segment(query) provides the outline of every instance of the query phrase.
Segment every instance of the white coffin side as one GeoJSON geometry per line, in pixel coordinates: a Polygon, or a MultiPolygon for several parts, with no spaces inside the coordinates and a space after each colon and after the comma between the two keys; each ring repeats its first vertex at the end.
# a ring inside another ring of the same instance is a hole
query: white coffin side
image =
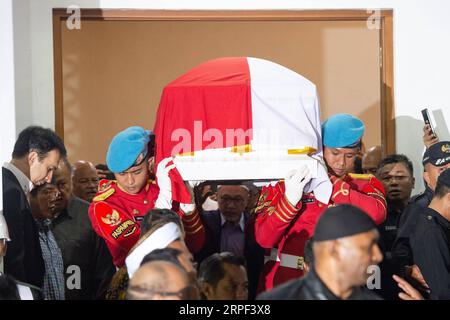
{"type": "Polygon", "coordinates": [[[276,180],[284,178],[289,171],[299,168],[304,165],[308,167],[311,173],[313,178],[317,177],[318,171],[318,161],[306,155],[300,154],[288,155],[287,151],[281,152],[253,152],[241,154],[222,149],[206,150],[200,152],[196,152],[194,156],[178,156],[174,157],[174,162],[184,181],[209,180],[276,180]]]}

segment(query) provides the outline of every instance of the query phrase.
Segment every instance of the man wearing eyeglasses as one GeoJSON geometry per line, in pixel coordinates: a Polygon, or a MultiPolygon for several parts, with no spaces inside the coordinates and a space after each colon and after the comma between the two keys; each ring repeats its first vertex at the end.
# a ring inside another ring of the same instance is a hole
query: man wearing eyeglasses
{"type": "Polygon", "coordinates": [[[178,266],[170,262],[164,261],[153,261],[144,264],[138,269],[130,280],[127,292],[127,300],[198,300],[198,293],[192,285],[186,272],[178,266]]]}
{"type": "Polygon", "coordinates": [[[212,211],[203,211],[201,214],[201,220],[205,230],[205,243],[201,251],[195,255],[196,260],[199,264],[206,258],[215,253],[226,252],[231,252],[237,256],[245,257],[247,264],[247,270],[249,281],[249,299],[255,298],[258,280],[264,261],[264,250],[257,243],[254,237],[254,218],[246,210],[249,199],[249,190],[247,186],[239,184],[228,184],[218,186],[217,198],[219,209],[212,211]]]}
{"type": "Polygon", "coordinates": [[[391,250],[397,235],[399,221],[402,213],[409,201],[415,180],[413,173],[413,164],[406,156],[399,154],[393,154],[382,159],[377,172],[377,176],[382,183],[386,193],[387,209],[387,213],[386,220],[377,227],[380,235],[379,245],[384,257],[383,261],[380,263],[381,273],[381,289],[377,292],[386,300],[398,299],[399,289],[396,282],[393,280],[392,275],[398,273],[399,271],[392,257],[391,250]]]}
{"type": "Polygon", "coordinates": [[[404,155],[395,154],[387,157],[381,160],[377,174],[380,181],[381,181],[386,192],[386,198],[388,207],[386,220],[378,227],[380,234],[380,245],[383,253],[390,255],[390,252],[397,233],[397,228],[401,214],[405,208],[409,201],[414,184],[413,166],[411,161],[404,155]]]}

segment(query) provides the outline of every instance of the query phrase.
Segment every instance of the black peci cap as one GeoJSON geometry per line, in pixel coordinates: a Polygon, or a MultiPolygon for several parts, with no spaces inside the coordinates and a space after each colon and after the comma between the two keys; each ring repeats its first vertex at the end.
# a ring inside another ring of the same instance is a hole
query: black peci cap
{"type": "Polygon", "coordinates": [[[334,240],[345,237],[351,236],[369,231],[376,228],[376,225],[369,215],[362,210],[352,205],[341,205],[329,208],[321,216],[316,226],[314,234],[314,241],[316,242],[334,240]]]}

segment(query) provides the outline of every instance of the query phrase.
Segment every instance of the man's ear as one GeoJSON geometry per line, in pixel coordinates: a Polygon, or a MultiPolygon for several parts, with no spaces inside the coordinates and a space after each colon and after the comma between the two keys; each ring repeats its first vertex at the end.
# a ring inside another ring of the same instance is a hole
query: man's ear
{"type": "Polygon", "coordinates": [[[423,173],[423,178],[428,186],[429,188],[430,186],[430,180],[429,173],[425,171],[423,173]]]}
{"type": "Polygon", "coordinates": [[[309,263],[306,263],[305,261],[304,266],[304,271],[303,269],[304,273],[304,274],[309,273],[310,269],[310,267],[309,263]]]}
{"type": "Polygon", "coordinates": [[[147,161],[149,170],[152,173],[154,173],[154,166],[155,160],[154,156],[150,157],[149,157],[147,161]]]}
{"type": "Polygon", "coordinates": [[[35,151],[30,151],[28,154],[27,158],[28,162],[29,167],[30,166],[36,161],[38,161],[38,153],[35,151]]]}
{"type": "Polygon", "coordinates": [[[445,207],[450,208],[450,193],[448,193],[444,196],[446,197],[447,205],[447,206],[445,207]]]}
{"type": "Polygon", "coordinates": [[[214,289],[211,284],[210,284],[206,282],[201,281],[200,283],[200,287],[202,292],[208,300],[212,300],[214,296],[214,289]]]}

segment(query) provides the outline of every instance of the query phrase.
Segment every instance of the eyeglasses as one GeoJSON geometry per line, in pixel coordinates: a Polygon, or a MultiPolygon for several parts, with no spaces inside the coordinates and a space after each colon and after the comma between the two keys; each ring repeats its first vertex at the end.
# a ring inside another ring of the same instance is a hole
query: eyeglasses
{"type": "Polygon", "coordinates": [[[220,197],[219,200],[226,203],[230,203],[232,202],[236,204],[242,204],[244,201],[245,200],[241,197],[237,197],[233,198],[224,196],[225,197],[220,197]]]}
{"type": "Polygon", "coordinates": [[[398,181],[399,182],[404,182],[408,181],[410,177],[408,176],[384,176],[386,177],[382,177],[382,181],[387,183],[393,181],[394,179],[398,181]]]}
{"type": "Polygon", "coordinates": [[[184,288],[180,290],[175,292],[161,291],[150,289],[140,286],[129,286],[128,290],[134,291],[139,293],[144,294],[151,296],[160,295],[158,296],[167,297],[177,297],[181,300],[187,300],[192,299],[195,295],[196,287],[192,285],[189,285],[184,288]]]}

